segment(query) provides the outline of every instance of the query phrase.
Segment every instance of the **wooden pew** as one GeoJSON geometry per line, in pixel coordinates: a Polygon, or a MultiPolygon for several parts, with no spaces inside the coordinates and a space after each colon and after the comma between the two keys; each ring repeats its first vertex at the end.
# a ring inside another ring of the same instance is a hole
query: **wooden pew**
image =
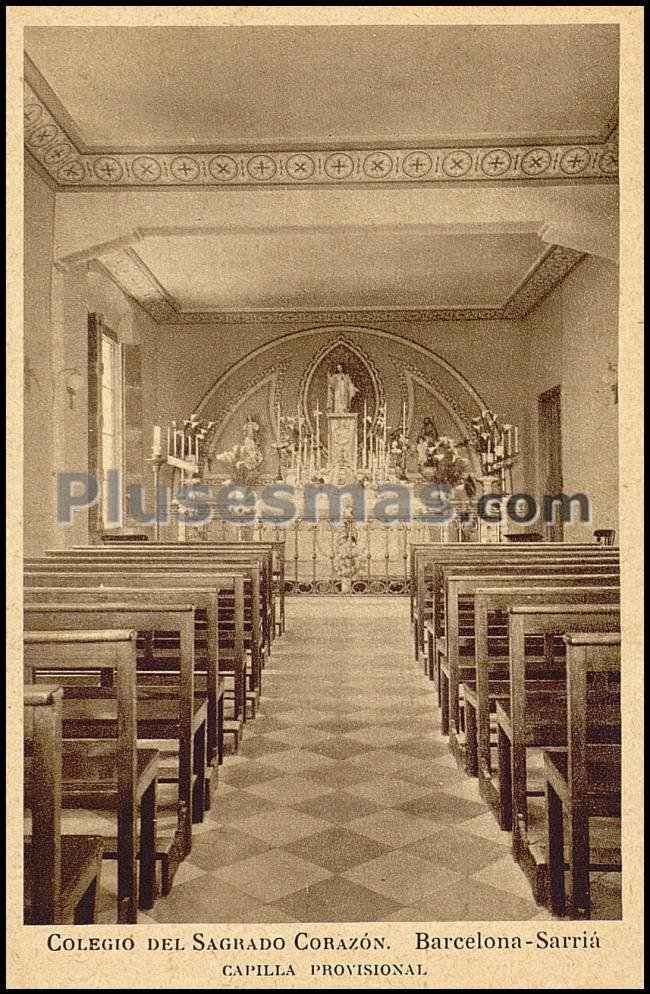
{"type": "MultiPolygon", "coordinates": [[[[238,541],[181,541],[149,543],[148,548],[170,550],[186,549],[196,552],[213,550],[217,552],[239,551],[269,549],[272,555],[272,586],[278,600],[278,610],[276,615],[275,602],[272,603],[273,629],[279,635],[284,634],[286,628],[285,605],[285,579],[286,539],[277,539],[273,540],[257,540],[248,542],[238,541]]],[[[133,540],[129,546],[129,536],[124,536],[119,540],[122,548],[139,547],[139,542],[133,540]]],[[[105,548],[99,544],[90,546],[72,546],[73,551],[105,548]]]]}
{"type": "Polygon", "coordinates": [[[171,547],[161,547],[157,544],[125,548],[121,543],[113,547],[95,546],[77,550],[54,550],[46,553],[46,558],[67,564],[73,562],[118,565],[127,565],[134,560],[151,563],[189,566],[196,569],[202,564],[210,568],[249,567],[256,572],[251,577],[251,583],[255,586],[254,594],[259,600],[258,608],[260,631],[261,665],[264,665],[265,655],[270,655],[275,626],[273,619],[273,567],[272,550],[248,547],[219,550],[198,546],[181,544],[171,547]]]}
{"type": "Polygon", "coordinates": [[[573,633],[564,637],[566,646],[567,700],[567,751],[551,750],[544,751],[547,815],[547,848],[549,873],[550,907],[555,914],[579,918],[591,918],[590,870],[608,871],[621,870],[620,862],[594,862],[591,855],[590,818],[621,818],[621,769],[620,712],[605,741],[595,733],[603,705],[602,694],[611,695],[608,679],[612,673],[620,677],[620,634],[573,633]],[[564,815],[566,810],[568,825],[568,861],[571,885],[568,907],[565,890],[565,848],[564,815]],[[596,694],[595,680],[604,678],[605,686],[596,694]],[[589,677],[595,678],[592,693],[588,693],[589,677]]]}
{"type": "MultiPolygon", "coordinates": [[[[416,660],[424,649],[425,622],[431,618],[436,621],[441,587],[440,568],[445,565],[459,565],[463,563],[488,564],[493,563],[517,565],[537,561],[549,565],[574,562],[580,564],[588,560],[595,566],[599,563],[606,565],[618,561],[618,549],[605,549],[595,545],[578,547],[564,546],[550,548],[544,543],[533,543],[515,546],[464,544],[458,545],[442,545],[424,553],[416,552],[416,595],[414,635],[416,660]]],[[[434,638],[439,634],[434,630],[434,638]]]]}
{"type": "MultiPolygon", "coordinates": [[[[211,767],[222,763],[224,725],[223,702],[224,694],[223,679],[219,673],[218,597],[220,590],[232,590],[237,586],[242,589],[242,581],[212,577],[209,588],[201,589],[194,587],[155,588],[143,587],[137,577],[124,587],[70,586],[24,587],[24,596],[26,604],[59,603],[87,604],[97,602],[123,602],[128,600],[137,605],[155,607],[183,602],[192,604],[195,610],[196,625],[195,638],[195,692],[204,691],[207,697],[207,764],[211,767]]],[[[158,633],[145,632],[141,634],[144,646],[138,657],[138,683],[151,682],[149,678],[163,678],[178,670],[179,644],[168,632],[164,638],[158,633]]],[[[241,645],[238,665],[235,671],[235,696],[240,716],[244,708],[243,609],[240,604],[239,638],[241,645]]],[[[205,801],[209,808],[209,794],[205,801]]]]}
{"type": "Polygon", "coordinates": [[[417,628],[418,618],[428,617],[429,613],[425,609],[424,598],[431,593],[425,581],[431,568],[450,562],[475,561],[490,561],[509,559],[516,561],[524,560],[531,556],[553,559],[569,559],[573,557],[596,556],[605,560],[619,557],[617,548],[604,549],[596,544],[577,546],[564,544],[532,543],[518,545],[460,543],[456,544],[432,545],[426,548],[417,548],[414,553],[414,576],[415,590],[414,622],[417,628]]]}
{"type": "Polygon", "coordinates": [[[427,557],[422,562],[422,556],[418,560],[418,570],[422,579],[418,586],[417,618],[416,623],[423,632],[426,628],[427,622],[432,622],[434,639],[444,631],[444,594],[442,570],[446,567],[474,564],[477,566],[494,564],[498,568],[530,565],[536,563],[550,567],[554,565],[581,566],[588,561],[594,568],[618,564],[618,555],[606,553],[604,557],[592,546],[588,552],[582,553],[559,551],[549,553],[543,550],[537,551],[535,545],[526,545],[511,552],[510,547],[506,547],[506,551],[499,554],[482,552],[475,555],[464,553],[459,555],[446,553],[435,559],[427,557]]]}
{"type": "MultiPolygon", "coordinates": [[[[458,551],[491,549],[518,552],[523,546],[513,546],[506,543],[440,543],[431,541],[422,543],[410,542],[409,547],[408,559],[409,567],[409,585],[411,605],[411,622],[415,623],[417,593],[418,557],[426,558],[432,555],[436,555],[439,549],[458,551]]],[[[569,549],[589,551],[601,547],[596,543],[533,542],[526,543],[525,548],[541,549],[551,552],[558,550],[562,552],[569,549]]],[[[618,547],[611,547],[611,551],[618,551],[618,547]]]]}
{"type": "Polygon", "coordinates": [[[213,571],[204,574],[185,569],[181,572],[175,570],[135,568],[121,572],[88,568],[84,566],[77,569],[71,566],[66,570],[58,571],[47,565],[42,569],[25,574],[25,587],[70,587],[83,586],[93,588],[145,588],[154,590],[177,589],[194,589],[200,599],[207,593],[217,598],[217,618],[211,608],[205,609],[210,611],[209,628],[217,628],[219,672],[233,679],[233,713],[231,718],[224,721],[224,731],[234,737],[236,749],[240,740],[246,715],[246,646],[251,651],[250,681],[254,683],[254,665],[259,658],[255,651],[254,629],[249,591],[248,601],[244,596],[245,576],[238,570],[229,571],[226,575],[213,571]],[[248,618],[248,636],[245,631],[245,617],[246,603],[248,618]]]}
{"type": "MultiPolygon", "coordinates": [[[[589,600],[600,600],[599,591],[604,601],[617,603],[619,598],[618,574],[607,576],[590,574],[574,575],[560,575],[488,577],[471,578],[463,577],[459,582],[473,586],[472,659],[459,659],[459,680],[464,712],[466,772],[472,776],[480,776],[491,784],[490,721],[491,706],[499,695],[509,696],[509,648],[507,611],[512,604],[550,597],[564,596],[563,591],[571,591],[571,597],[580,597],[579,591],[584,591],[589,600]],[[553,585],[550,596],[543,590],[538,595],[537,590],[553,585]]],[[[526,652],[534,656],[537,641],[537,657],[543,652],[543,643],[539,646],[540,638],[526,637],[526,652]]],[[[492,797],[492,804],[496,807],[497,801],[492,797]]]]}
{"type": "Polygon", "coordinates": [[[74,711],[78,686],[71,689],[71,701],[63,701],[62,807],[106,811],[117,823],[117,837],[105,839],[103,857],[117,859],[118,875],[117,913],[118,923],[137,923],[138,881],[136,857],[140,855],[140,907],[151,908],[155,897],[156,793],[159,762],[159,750],[138,747],[136,736],[135,631],[119,630],[61,631],[24,632],[24,662],[26,683],[34,684],[39,674],[68,674],[109,669],[113,671],[117,716],[114,740],[68,737],[67,725],[68,709],[74,711]],[[137,825],[138,809],[140,816],[139,847],[137,825]]]}
{"type": "MultiPolygon", "coordinates": [[[[186,604],[163,605],[137,604],[132,601],[123,603],[55,604],[25,604],[24,611],[26,628],[33,631],[101,629],[113,629],[119,626],[133,628],[136,632],[157,631],[176,632],[179,640],[179,684],[177,688],[151,687],[137,688],[136,731],[139,740],[175,742],[165,749],[165,757],[158,772],[158,783],[177,784],[177,812],[175,828],[167,839],[157,838],[156,859],[160,864],[163,893],[168,893],[179,865],[191,849],[192,821],[202,820],[205,804],[205,753],[207,702],[203,696],[196,698],[194,692],[194,607],[186,604]]],[[[112,704],[110,687],[89,687],[86,696],[77,702],[72,717],[88,738],[101,739],[112,733],[117,717],[112,704]]],[[[136,683],[136,661],[132,659],[134,687],[136,683]]],[[[104,668],[95,666],[97,672],[104,668]]]]}
{"type": "Polygon", "coordinates": [[[28,925],[94,924],[96,919],[96,900],[99,887],[104,841],[99,835],[61,836],[62,764],[63,749],[61,716],[63,691],[57,686],[33,685],[24,688],[25,732],[25,791],[27,804],[31,811],[31,835],[25,838],[23,863],[24,923],[28,925]]]}
{"type": "MultiPolygon", "coordinates": [[[[84,563],[68,563],[58,560],[46,560],[26,561],[25,585],[49,585],[48,577],[57,577],[52,583],[65,586],[78,585],[70,582],[71,574],[89,579],[94,586],[130,586],[134,577],[150,586],[177,587],[189,584],[196,585],[198,578],[202,587],[209,586],[210,577],[235,579],[240,576],[244,578],[244,648],[250,653],[249,688],[246,695],[252,711],[261,693],[262,649],[261,645],[259,605],[255,597],[257,569],[239,566],[221,567],[204,562],[195,567],[185,564],[133,560],[126,564],[88,562],[84,563]]],[[[226,590],[219,593],[219,627],[220,665],[225,670],[229,661],[234,672],[237,668],[239,656],[239,587],[233,594],[226,590]]],[[[226,724],[226,729],[238,741],[241,734],[240,717],[236,712],[233,723],[226,724]]]]}
{"type": "MultiPolygon", "coordinates": [[[[486,569],[476,571],[476,567],[443,569],[445,588],[446,620],[445,636],[440,639],[436,653],[440,683],[441,725],[443,734],[449,735],[452,748],[457,745],[460,730],[459,711],[460,668],[464,662],[465,668],[474,669],[474,594],[479,587],[519,587],[523,584],[536,587],[571,586],[619,586],[619,572],[578,573],[575,566],[555,566],[546,571],[543,566],[533,565],[514,569],[502,569],[497,576],[486,569]]],[[[507,652],[507,629],[503,634],[507,652]]],[[[496,638],[494,630],[490,637],[496,638]]]]}
{"type": "MultiPolygon", "coordinates": [[[[508,700],[501,698],[496,703],[500,800],[503,822],[511,821],[513,840],[513,854],[529,877],[536,900],[544,903],[548,898],[548,875],[543,838],[538,838],[530,828],[527,798],[527,753],[530,748],[540,749],[566,746],[566,690],[552,692],[537,699],[527,694],[527,680],[524,644],[527,635],[544,635],[546,645],[545,666],[548,671],[558,664],[553,652],[553,637],[574,632],[618,632],[620,625],[620,613],[618,605],[607,604],[541,603],[511,606],[509,610],[510,670],[510,695],[508,700]]],[[[605,724],[610,716],[604,714],[605,724]]]]}
{"type": "MultiPolygon", "coordinates": [[[[417,572],[416,559],[419,554],[426,556],[438,549],[442,544],[445,548],[454,549],[459,549],[495,547],[502,550],[514,548],[506,543],[470,543],[464,542],[444,543],[432,541],[425,542],[410,542],[408,553],[409,590],[410,594],[410,613],[411,623],[415,622],[415,605],[417,593],[417,572]]],[[[589,550],[599,543],[575,543],[553,542],[536,542],[530,543],[537,548],[543,548],[550,551],[557,549],[563,550],[568,548],[589,550]]]]}
{"type": "MultiPolygon", "coordinates": [[[[482,795],[500,820],[500,798],[492,766],[491,747],[490,714],[499,698],[509,699],[510,690],[508,611],[513,604],[565,601],[618,603],[620,590],[617,585],[602,586],[600,576],[593,587],[575,585],[566,587],[562,584],[573,584],[574,578],[560,578],[558,586],[544,589],[543,585],[549,578],[544,576],[542,585],[528,586],[529,578],[520,579],[521,586],[495,582],[493,578],[481,578],[474,592],[474,629],[475,633],[473,663],[461,672],[463,702],[465,719],[466,770],[471,775],[479,775],[482,795]],[[495,633],[495,616],[502,616],[495,633]],[[483,586],[486,582],[495,583],[491,588],[483,586]]],[[[557,680],[563,685],[563,664],[560,651],[557,667],[549,673],[544,673],[544,642],[527,635],[525,642],[526,659],[534,666],[542,666],[537,685],[544,679],[557,680]]],[[[501,826],[510,829],[510,823],[507,818],[501,826]]],[[[559,648],[555,639],[554,648],[559,648]]]]}
{"type": "MultiPolygon", "coordinates": [[[[488,584],[492,578],[511,576],[524,578],[530,576],[568,576],[588,574],[595,577],[614,578],[618,579],[619,573],[618,563],[606,564],[594,563],[588,559],[584,564],[578,563],[553,562],[549,564],[544,560],[539,562],[535,560],[512,564],[508,562],[486,564],[482,563],[455,563],[437,567],[437,580],[441,586],[441,592],[437,599],[436,619],[424,624],[428,637],[428,667],[429,675],[439,686],[440,680],[440,658],[447,655],[447,583],[450,575],[457,579],[483,576],[488,584]]],[[[469,615],[465,618],[466,625],[471,627],[473,616],[470,603],[469,615]]],[[[471,602],[471,594],[468,590],[467,600],[471,602]]],[[[439,704],[443,702],[439,691],[439,704]]]]}

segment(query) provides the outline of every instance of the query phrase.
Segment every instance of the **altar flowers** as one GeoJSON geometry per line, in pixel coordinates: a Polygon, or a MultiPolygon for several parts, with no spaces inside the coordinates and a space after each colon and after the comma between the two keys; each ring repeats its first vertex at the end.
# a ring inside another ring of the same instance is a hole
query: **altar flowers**
{"type": "Polygon", "coordinates": [[[468,461],[461,457],[454,441],[449,436],[439,436],[435,441],[427,444],[421,467],[422,474],[428,480],[434,483],[454,487],[462,485],[468,477],[469,470],[468,461]]]}

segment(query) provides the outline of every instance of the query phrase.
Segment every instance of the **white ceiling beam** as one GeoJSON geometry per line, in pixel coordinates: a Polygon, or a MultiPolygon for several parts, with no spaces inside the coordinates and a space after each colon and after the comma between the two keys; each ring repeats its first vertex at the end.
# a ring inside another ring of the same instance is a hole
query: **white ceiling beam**
{"type": "Polygon", "coordinates": [[[452,226],[455,234],[461,228],[478,231],[477,226],[499,226],[504,230],[540,230],[546,225],[567,225],[577,232],[602,229],[600,253],[614,251],[604,234],[607,227],[617,223],[618,188],[615,183],[556,186],[499,186],[427,188],[302,189],[246,190],[155,190],[120,190],[56,193],[55,258],[60,261],[92,256],[103,246],[136,242],[154,226],[159,233],[234,231],[313,229],[351,226],[372,228],[415,225],[452,226]]]}

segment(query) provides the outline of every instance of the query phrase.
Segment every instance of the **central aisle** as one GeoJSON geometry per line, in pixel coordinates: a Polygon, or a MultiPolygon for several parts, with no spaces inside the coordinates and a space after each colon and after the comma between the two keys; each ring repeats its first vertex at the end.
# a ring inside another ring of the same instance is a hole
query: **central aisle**
{"type": "Polygon", "coordinates": [[[533,902],[526,880],[511,858],[509,834],[501,833],[478,796],[477,784],[461,776],[441,736],[432,687],[413,660],[408,598],[300,597],[287,600],[287,634],[274,643],[273,655],[264,672],[262,702],[258,716],[248,724],[239,755],[225,758],[212,810],[204,823],[194,827],[193,851],[178,872],[172,893],[140,920],[174,923],[259,922],[518,920],[550,916],[533,902]]]}

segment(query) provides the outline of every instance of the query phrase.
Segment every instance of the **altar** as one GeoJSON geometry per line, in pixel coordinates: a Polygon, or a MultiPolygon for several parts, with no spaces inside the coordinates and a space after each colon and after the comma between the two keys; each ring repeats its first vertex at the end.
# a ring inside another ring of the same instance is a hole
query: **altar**
{"type": "Polygon", "coordinates": [[[172,513],[166,525],[156,522],[154,539],[189,541],[284,541],[287,593],[408,593],[409,543],[500,541],[500,529],[481,519],[476,507],[482,493],[511,494],[510,470],[518,451],[518,432],[487,410],[470,421],[457,418],[460,441],[438,432],[432,418],[424,416],[418,432],[405,400],[390,414],[382,383],[358,362],[350,375],[341,361],[322,370],[327,357],[342,351],[317,356],[302,382],[296,414],[284,413],[276,400],[270,425],[261,414],[248,413],[241,427],[241,440],[221,451],[219,426],[193,416],[182,422],[173,422],[167,433],[167,452],[163,455],[162,428],[154,428],[153,465],[157,492],[162,468],[171,473],[172,513]],[[449,513],[436,516],[428,505],[431,492],[443,493],[449,513]],[[192,501],[194,488],[199,495],[198,503],[192,501]]]}
{"type": "Polygon", "coordinates": [[[328,424],[328,461],[329,465],[328,482],[344,485],[356,477],[358,458],[358,446],[357,413],[341,412],[337,413],[329,412],[327,416],[328,424]]]}
{"type": "Polygon", "coordinates": [[[246,489],[247,502],[245,513],[237,514],[238,488],[228,487],[233,494],[232,514],[224,514],[223,500],[200,494],[201,521],[193,521],[187,505],[175,504],[169,528],[169,538],[186,542],[285,541],[285,581],[288,594],[354,593],[359,594],[407,594],[409,590],[409,546],[411,542],[428,543],[499,541],[499,531],[478,519],[475,503],[460,492],[450,498],[448,520],[433,524],[422,520],[424,506],[418,498],[419,483],[399,484],[399,490],[391,494],[391,485],[363,489],[363,520],[360,503],[353,507],[358,491],[354,486],[346,488],[327,484],[310,489],[321,493],[315,503],[307,488],[298,488],[295,497],[296,513],[292,520],[279,524],[270,522],[265,511],[271,485],[246,489]],[[388,510],[389,523],[377,516],[377,507],[388,510]],[[399,513],[408,506],[409,520],[400,520],[399,513]],[[402,507],[388,502],[401,495],[402,507]]]}

